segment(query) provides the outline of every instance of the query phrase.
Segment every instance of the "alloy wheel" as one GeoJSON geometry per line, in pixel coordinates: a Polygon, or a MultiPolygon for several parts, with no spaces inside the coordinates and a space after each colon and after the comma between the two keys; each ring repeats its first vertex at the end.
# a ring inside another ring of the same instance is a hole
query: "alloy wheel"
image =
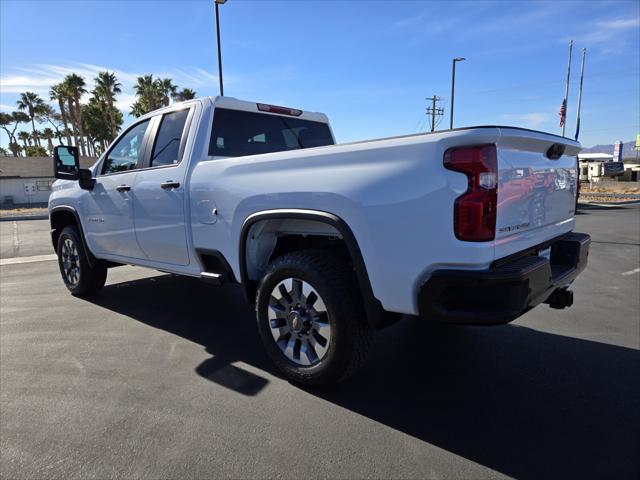
{"type": "Polygon", "coordinates": [[[64,275],[68,284],[74,287],[79,283],[80,277],[80,261],[78,249],[72,239],[66,238],[63,243],[61,251],[61,256],[64,275]]]}
{"type": "Polygon", "coordinates": [[[327,311],[324,302],[318,293],[309,283],[297,278],[287,278],[282,281],[272,290],[268,310],[269,325],[273,337],[281,352],[291,361],[304,366],[312,366],[317,364],[326,356],[330,343],[332,332],[327,311]]]}

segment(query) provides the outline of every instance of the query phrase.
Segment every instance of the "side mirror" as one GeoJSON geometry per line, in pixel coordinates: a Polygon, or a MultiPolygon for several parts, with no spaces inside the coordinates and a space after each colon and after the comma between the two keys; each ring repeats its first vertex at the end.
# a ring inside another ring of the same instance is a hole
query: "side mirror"
{"type": "Polygon", "coordinates": [[[67,180],[78,180],[79,184],[82,189],[90,190],[94,189],[95,181],[90,170],[86,169],[81,169],[79,165],[78,147],[70,146],[55,146],[53,158],[54,160],[54,177],[67,180]]]}
{"type": "Polygon", "coordinates": [[[71,146],[57,146],[54,148],[53,159],[53,163],[54,177],[59,179],[72,180],[79,180],[79,171],[80,171],[78,151],[77,147],[71,146]]]}

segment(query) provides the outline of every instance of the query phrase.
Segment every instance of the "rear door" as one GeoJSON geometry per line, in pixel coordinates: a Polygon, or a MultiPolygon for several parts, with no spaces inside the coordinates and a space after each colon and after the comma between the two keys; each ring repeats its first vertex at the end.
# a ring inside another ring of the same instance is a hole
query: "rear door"
{"type": "Polygon", "coordinates": [[[577,175],[576,158],[581,148],[578,143],[568,139],[538,132],[503,128],[497,144],[498,166],[498,205],[496,223],[496,257],[500,258],[541,243],[572,230],[574,226],[574,220],[577,190],[577,175]],[[564,149],[563,154],[558,156],[554,149],[564,149]]]}
{"type": "Polygon", "coordinates": [[[153,261],[177,265],[188,265],[189,259],[185,215],[185,181],[188,164],[186,159],[185,150],[189,129],[195,106],[173,110],[153,117],[149,144],[150,152],[145,161],[145,166],[136,176],[134,188],[134,221],[137,240],[147,258],[153,261]]]}

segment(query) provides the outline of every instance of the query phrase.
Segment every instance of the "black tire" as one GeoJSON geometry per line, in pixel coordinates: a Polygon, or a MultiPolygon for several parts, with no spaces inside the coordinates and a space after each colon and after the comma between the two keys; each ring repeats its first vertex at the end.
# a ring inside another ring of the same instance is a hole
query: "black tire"
{"type": "Polygon", "coordinates": [[[105,285],[107,274],[107,269],[102,263],[98,262],[92,267],[88,262],[86,253],[79,232],[75,226],[66,226],[59,235],[57,246],[58,262],[61,275],[67,289],[75,296],[88,296],[96,293],[105,285]],[[69,250],[71,250],[74,267],[70,276],[69,272],[69,268],[65,266],[65,259],[68,258],[69,250]]]}
{"type": "Polygon", "coordinates": [[[372,343],[372,331],[367,322],[359,290],[354,273],[344,262],[327,253],[316,250],[305,250],[286,254],[272,261],[258,286],[256,302],[256,314],[259,333],[268,354],[279,370],[291,381],[310,386],[327,386],[342,381],[359,370],[366,362],[372,343]],[[287,358],[274,339],[271,330],[268,310],[272,291],[286,278],[297,278],[307,283],[317,291],[325,306],[329,324],[332,330],[326,353],[317,363],[309,366],[303,366],[287,358]]]}

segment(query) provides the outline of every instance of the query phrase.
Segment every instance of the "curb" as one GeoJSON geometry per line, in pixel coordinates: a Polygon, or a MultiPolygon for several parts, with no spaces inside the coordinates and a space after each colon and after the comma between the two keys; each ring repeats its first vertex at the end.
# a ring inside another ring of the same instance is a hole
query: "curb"
{"type": "Polygon", "coordinates": [[[35,220],[45,220],[49,218],[48,215],[27,215],[23,216],[4,216],[0,217],[0,222],[7,221],[12,221],[35,220]]]}
{"type": "Polygon", "coordinates": [[[616,202],[596,201],[598,200],[591,201],[587,201],[579,202],[579,205],[583,205],[606,206],[612,206],[610,207],[616,206],[636,204],[640,203],[640,199],[638,200],[630,200],[626,201],[616,202]]]}

